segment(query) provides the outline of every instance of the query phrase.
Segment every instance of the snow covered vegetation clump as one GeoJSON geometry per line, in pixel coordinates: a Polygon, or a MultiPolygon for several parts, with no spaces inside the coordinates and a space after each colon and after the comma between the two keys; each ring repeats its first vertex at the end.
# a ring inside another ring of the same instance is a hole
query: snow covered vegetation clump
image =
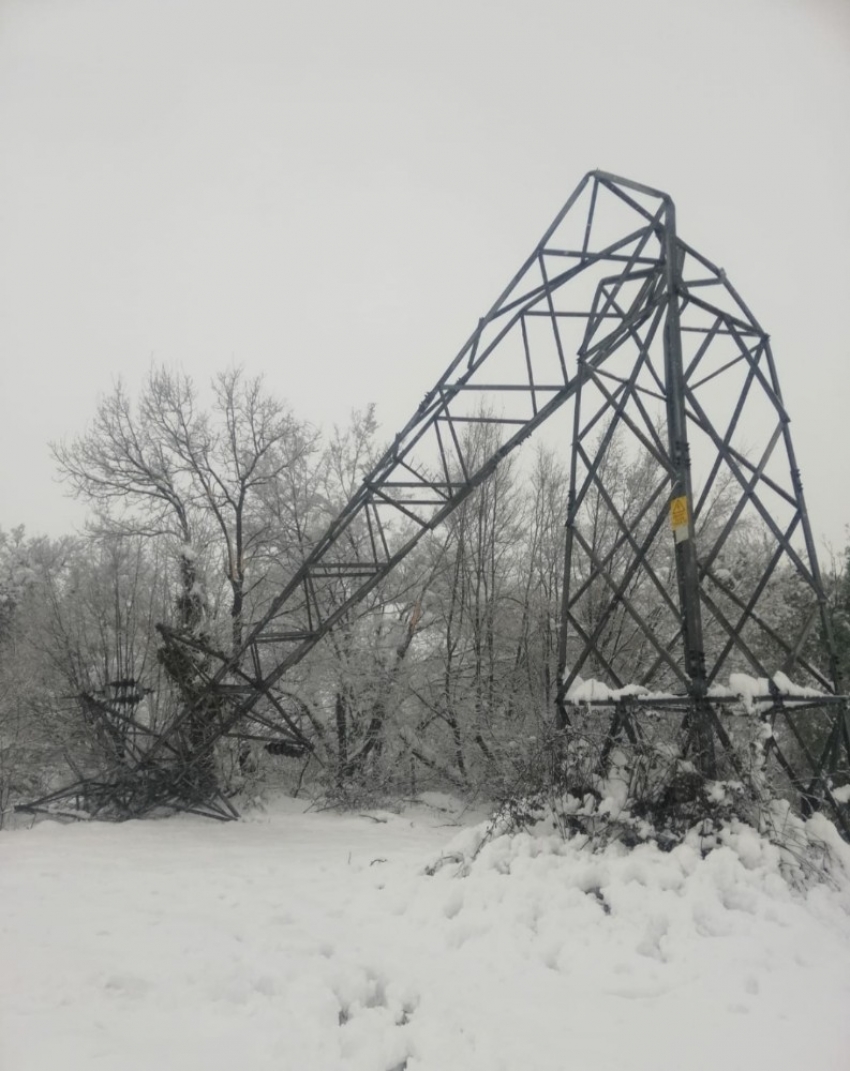
{"type": "MultiPolygon", "coordinates": [[[[668,851],[685,842],[704,856],[718,848],[741,842],[741,836],[756,836],[775,850],[785,878],[792,883],[843,880],[850,872],[850,850],[833,823],[820,812],[803,819],[787,801],[771,794],[769,782],[755,765],[746,780],[707,780],[698,775],[690,763],[677,758],[673,749],[617,747],[612,751],[606,773],[572,779],[567,787],[550,785],[536,793],[509,797],[496,812],[478,849],[492,838],[520,832],[559,836],[593,852],[617,843],[626,849],[649,843],[668,851]]],[[[834,789],[837,799],[845,800],[841,789],[834,789]]]]}
{"type": "MultiPolygon", "coordinates": [[[[553,853],[557,855],[619,858],[644,849],[673,854],[682,851],[688,857],[695,852],[702,860],[717,852],[731,852],[745,869],[768,868],[790,886],[801,891],[823,883],[850,897],[850,846],[841,837],[833,823],[819,813],[801,820],[784,801],[774,801],[763,816],[762,828],[758,831],[733,815],[723,820],[698,822],[674,846],[655,843],[647,837],[648,844],[635,845],[616,835],[618,817],[609,799],[599,807],[582,803],[573,797],[551,803],[539,796],[525,800],[515,800],[501,807],[490,820],[464,832],[426,871],[433,875],[446,864],[456,864],[458,875],[467,876],[475,866],[492,866],[510,873],[510,861],[520,844],[522,854],[553,853]],[[596,833],[570,833],[570,820],[584,809],[596,833]]],[[[628,813],[618,818],[628,829],[637,825],[628,813]]]]}
{"type": "Polygon", "coordinates": [[[820,695],[812,689],[797,687],[781,673],[769,681],[732,674],[730,688],[715,688],[716,696],[728,700],[713,711],[716,737],[703,755],[697,736],[683,730],[682,713],[662,702],[673,697],[652,696],[635,684],[613,690],[595,680],[581,681],[570,694],[573,704],[568,725],[541,738],[538,752],[518,771],[514,786],[506,786],[499,822],[517,830],[547,822],[565,838],[580,835],[596,850],[616,841],[628,847],[650,842],[667,851],[686,839],[699,841],[703,853],[724,842],[730,828],[747,825],[781,848],[788,864],[819,874],[835,862],[827,860],[821,843],[803,819],[823,810],[846,831],[850,798],[847,769],[839,764],[814,776],[804,760],[821,753],[833,727],[829,724],[794,726],[796,737],[777,746],[775,696],[805,699],[820,695]],[[638,710],[628,708],[633,696],[650,702],[638,710]]]}
{"type": "Polygon", "coordinates": [[[0,948],[0,1066],[6,1071],[350,1071],[708,1071],[742,1069],[846,1071],[850,1049],[850,851],[822,816],[801,823],[809,848],[829,860],[816,881],[808,864],[796,871],[784,849],[738,821],[723,825],[710,852],[695,833],[668,851],[653,843],[592,845],[582,834],[565,837],[549,815],[521,830],[510,816],[471,815],[449,797],[432,795],[402,813],[308,813],[300,801],[281,800],[237,824],[215,824],[191,817],[119,825],[42,823],[31,829],[0,833],[0,948]]]}

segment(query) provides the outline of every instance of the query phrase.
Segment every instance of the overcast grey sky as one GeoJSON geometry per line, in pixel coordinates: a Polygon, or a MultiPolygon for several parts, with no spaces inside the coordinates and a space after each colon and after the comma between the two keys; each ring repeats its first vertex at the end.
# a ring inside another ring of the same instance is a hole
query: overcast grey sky
{"type": "Polygon", "coordinates": [[[680,235],[722,266],[772,337],[815,532],[841,545],[850,516],[850,351],[846,323],[850,291],[850,4],[844,0],[431,0],[414,4],[395,0],[0,0],[0,438],[0,526],[59,533],[82,517],[56,483],[47,443],[83,430],[98,397],[119,376],[135,387],[153,359],[180,364],[200,381],[234,361],[257,373],[302,416],[322,425],[345,420],[348,410],[375,401],[387,438],[404,423],[587,170],[601,167],[668,190],[677,202],[680,235]]]}

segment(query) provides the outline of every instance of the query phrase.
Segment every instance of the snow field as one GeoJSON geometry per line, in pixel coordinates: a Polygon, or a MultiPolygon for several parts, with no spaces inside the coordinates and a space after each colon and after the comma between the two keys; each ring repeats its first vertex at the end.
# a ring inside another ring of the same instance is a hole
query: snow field
{"type": "Polygon", "coordinates": [[[651,846],[593,854],[552,837],[523,834],[492,840],[463,869],[451,862],[427,877],[422,868],[450,852],[471,858],[481,841],[482,826],[456,831],[457,813],[419,806],[402,815],[372,812],[379,819],[306,812],[297,801],[282,801],[268,813],[225,826],[190,817],[113,826],[44,824],[0,836],[0,1068],[4,1071],[234,1071],[402,1071],[621,1071],[688,1071],[745,1069],[844,1071],[850,1066],[850,881],[794,892],[779,874],[777,851],[743,828],[704,860],[690,844],[664,855],[651,846]]]}

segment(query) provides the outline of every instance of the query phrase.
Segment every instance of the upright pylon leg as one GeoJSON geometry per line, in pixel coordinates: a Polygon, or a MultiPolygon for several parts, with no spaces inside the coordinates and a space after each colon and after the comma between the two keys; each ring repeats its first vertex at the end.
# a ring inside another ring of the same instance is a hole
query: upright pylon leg
{"type": "Polygon", "coordinates": [[[676,239],[675,205],[668,197],[666,205],[663,243],[667,297],[663,338],[668,448],[671,465],[671,526],[675,543],[675,558],[677,582],[682,621],[682,638],[689,693],[693,699],[693,716],[689,728],[695,765],[704,778],[714,779],[717,771],[712,713],[707,701],[706,661],[700,600],[700,583],[694,517],[694,504],[687,420],[679,301],[681,294],[681,258],[676,239]]]}

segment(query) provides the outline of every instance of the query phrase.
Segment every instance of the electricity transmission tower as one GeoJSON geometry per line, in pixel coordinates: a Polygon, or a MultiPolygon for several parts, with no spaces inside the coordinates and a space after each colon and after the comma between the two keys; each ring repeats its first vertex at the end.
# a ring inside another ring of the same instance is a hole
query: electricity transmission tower
{"type": "Polygon", "coordinates": [[[682,718],[689,754],[703,777],[713,778],[732,747],[723,712],[741,697],[772,731],[768,749],[805,807],[827,805],[843,824],[846,817],[831,788],[847,774],[850,735],[824,591],[769,337],[721,270],[679,237],[672,198],[660,191],[598,170],[585,176],[543,237],[447,369],[283,589],[248,630],[240,652],[224,655],[197,639],[163,630],[168,642],[207,666],[204,692],[161,732],[135,724],[136,749],[125,754],[122,768],[29,805],[37,810],[84,791],[94,811],[131,816],[169,805],[226,816],[229,804],[200,789],[197,774],[221,738],[248,724],[273,728],[276,739],[297,750],[311,745],[278,693],[279,683],[398,563],[491,475],[499,463],[563,406],[572,418],[572,440],[567,511],[557,721],[564,728],[579,709],[611,714],[611,735],[636,732],[642,711],[662,708],[682,718]],[[482,424],[497,445],[486,457],[472,457],[463,430],[482,424]],[[779,582],[792,585],[794,614],[777,617],[779,582]],[[636,486],[619,487],[617,457],[628,456],[636,486]],[[814,649],[829,653],[826,669],[814,649]]]}

